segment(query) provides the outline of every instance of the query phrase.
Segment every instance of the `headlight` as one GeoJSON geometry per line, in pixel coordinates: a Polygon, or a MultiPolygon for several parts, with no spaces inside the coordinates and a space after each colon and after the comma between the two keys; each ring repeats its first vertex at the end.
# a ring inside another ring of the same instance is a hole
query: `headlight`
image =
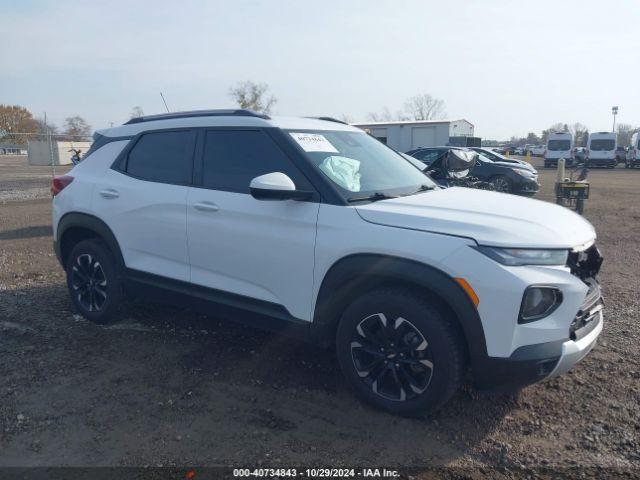
{"type": "Polygon", "coordinates": [[[530,249],[502,248],[482,246],[474,247],[474,248],[493,259],[502,264],[511,266],[532,265],[565,265],[568,257],[568,250],[548,249],[530,249]]]}
{"type": "Polygon", "coordinates": [[[512,171],[519,175],[527,177],[531,177],[534,175],[531,171],[523,169],[512,168],[512,171]]]}
{"type": "Polygon", "coordinates": [[[554,287],[540,286],[530,286],[525,291],[521,305],[518,321],[519,324],[528,323],[543,318],[551,314],[562,302],[562,292],[558,289],[554,287]]]}

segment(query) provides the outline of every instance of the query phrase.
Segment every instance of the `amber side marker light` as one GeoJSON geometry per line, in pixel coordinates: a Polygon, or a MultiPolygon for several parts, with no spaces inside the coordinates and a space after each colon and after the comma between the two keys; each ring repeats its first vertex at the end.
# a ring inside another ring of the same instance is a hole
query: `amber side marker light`
{"type": "Polygon", "coordinates": [[[471,286],[465,279],[461,278],[454,278],[454,279],[463,289],[467,294],[473,303],[476,307],[479,305],[479,298],[471,286]]]}

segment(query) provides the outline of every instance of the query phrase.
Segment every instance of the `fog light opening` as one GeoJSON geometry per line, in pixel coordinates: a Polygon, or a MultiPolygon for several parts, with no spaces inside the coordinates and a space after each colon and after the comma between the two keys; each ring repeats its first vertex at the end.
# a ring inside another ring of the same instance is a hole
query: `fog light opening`
{"type": "Polygon", "coordinates": [[[527,323],[541,319],[551,314],[562,302],[562,293],[557,287],[537,286],[530,286],[525,290],[519,314],[518,323],[527,323]]]}

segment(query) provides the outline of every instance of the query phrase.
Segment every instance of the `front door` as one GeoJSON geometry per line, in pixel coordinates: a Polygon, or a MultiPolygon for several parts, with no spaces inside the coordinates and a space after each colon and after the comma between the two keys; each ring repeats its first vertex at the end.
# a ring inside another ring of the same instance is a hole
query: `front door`
{"type": "Polygon", "coordinates": [[[188,250],[191,266],[191,282],[214,289],[282,307],[291,315],[299,319],[310,320],[316,228],[319,205],[318,201],[270,200],[257,200],[249,194],[249,184],[256,176],[273,172],[283,172],[291,178],[298,189],[313,190],[309,183],[265,131],[257,129],[211,129],[202,131],[198,149],[196,181],[198,185],[190,189],[187,201],[187,220],[188,250]]]}

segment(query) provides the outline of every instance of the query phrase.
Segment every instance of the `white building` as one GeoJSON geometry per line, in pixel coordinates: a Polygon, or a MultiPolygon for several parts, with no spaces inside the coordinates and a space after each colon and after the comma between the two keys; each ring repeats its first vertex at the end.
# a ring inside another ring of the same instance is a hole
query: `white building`
{"type": "Polygon", "coordinates": [[[397,150],[403,152],[419,147],[438,146],[448,145],[450,137],[474,137],[474,125],[465,119],[453,120],[403,121],[361,123],[353,125],[364,130],[384,143],[397,150]]]}
{"type": "Polygon", "coordinates": [[[81,151],[80,156],[82,157],[89,149],[92,143],[89,141],[66,141],[52,140],[50,146],[48,140],[28,140],[28,161],[29,165],[50,165],[53,158],[53,165],[67,165],[72,163],[71,158],[74,154],[70,150],[74,149],[81,151]]]}

